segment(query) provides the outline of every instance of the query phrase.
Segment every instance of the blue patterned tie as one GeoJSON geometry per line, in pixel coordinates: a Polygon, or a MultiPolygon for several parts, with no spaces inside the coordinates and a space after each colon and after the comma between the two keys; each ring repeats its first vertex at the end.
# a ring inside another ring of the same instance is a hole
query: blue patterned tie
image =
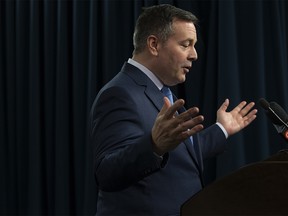
{"type": "Polygon", "coordinates": [[[163,88],[161,90],[163,94],[167,97],[168,97],[168,99],[170,100],[171,106],[173,103],[173,98],[172,93],[169,87],[165,86],[163,86],[163,88]]]}

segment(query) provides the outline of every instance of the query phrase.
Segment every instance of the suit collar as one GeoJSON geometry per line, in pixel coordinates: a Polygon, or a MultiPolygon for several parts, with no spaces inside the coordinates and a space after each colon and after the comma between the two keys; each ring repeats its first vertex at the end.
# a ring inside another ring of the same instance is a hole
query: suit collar
{"type": "Polygon", "coordinates": [[[163,95],[162,93],[149,77],[139,69],[136,67],[126,62],[125,62],[121,70],[121,72],[122,72],[128,75],[137,85],[146,87],[145,88],[145,93],[146,95],[151,101],[159,111],[160,111],[163,105],[163,95]]]}
{"type": "Polygon", "coordinates": [[[158,88],[160,91],[163,87],[163,84],[159,78],[150,70],[145,66],[138,62],[130,58],[128,59],[128,63],[136,67],[141,70],[144,74],[149,77],[158,88]]]}

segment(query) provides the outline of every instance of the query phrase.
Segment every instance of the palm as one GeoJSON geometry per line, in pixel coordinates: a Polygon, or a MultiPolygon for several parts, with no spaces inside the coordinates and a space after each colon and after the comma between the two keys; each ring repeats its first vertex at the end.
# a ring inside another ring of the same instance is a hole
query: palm
{"type": "Polygon", "coordinates": [[[246,106],[247,102],[243,101],[237,105],[234,109],[229,112],[226,112],[227,109],[229,105],[229,101],[227,98],[225,101],[218,110],[217,113],[217,122],[221,123],[226,130],[229,136],[234,134],[238,132],[250,124],[256,117],[257,110],[255,109],[251,110],[255,103],[253,102],[252,102],[247,105],[246,106]]]}

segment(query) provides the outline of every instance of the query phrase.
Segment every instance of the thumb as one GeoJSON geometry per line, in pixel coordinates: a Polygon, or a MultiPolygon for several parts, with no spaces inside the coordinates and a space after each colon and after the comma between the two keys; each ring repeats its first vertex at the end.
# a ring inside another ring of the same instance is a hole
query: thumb
{"type": "Polygon", "coordinates": [[[229,105],[229,99],[225,99],[225,100],[220,107],[219,110],[220,112],[220,110],[225,112],[227,109],[229,105]]]}

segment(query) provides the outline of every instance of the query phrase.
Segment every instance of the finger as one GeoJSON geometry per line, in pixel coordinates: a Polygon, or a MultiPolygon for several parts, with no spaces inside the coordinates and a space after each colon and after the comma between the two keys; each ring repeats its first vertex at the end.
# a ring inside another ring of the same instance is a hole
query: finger
{"type": "Polygon", "coordinates": [[[186,130],[189,128],[190,128],[201,121],[202,121],[204,120],[204,118],[203,116],[199,118],[200,121],[197,120],[195,116],[199,113],[199,109],[197,107],[193,107],[178,115],[173,118],[173,121],[170,122],[170,126],[174,128],[178,128],[180,124],[181,125],[185,126],[187,128],[183,128],[183,129],[181,132],[184,130],[186,130]],[[188,121],[186,124],[184,123],[187,121],[188,121]],[[189,125],[187,127],[187,124],[191,124],[189,125]]]}
{"type": "Polygon", "coordinates": [[[248,113],[244,118],[245,121],[250,121],[252,118],[252,122],[256,117],[256,115],[258,111],[257,109],[254,109],[248,113]]]}
{"type": "Polygon", "coordinates": [[[184,140],[191,136],[192,136],[197,133],[204,129],[204,126],[202,124],[198,124],[196,125],[190,129],[188,130],[183,131],[180,135],[180,137],[184,140]]]}
{"type": "Polygon", "coordinates": [[[250,124],[255,120],[257,116],[256,115],[252,115],[249,119],[248,117],[244,122],[244,127],[248,126],[250,124]]]}
{"type": "Polygon", "coordinates": [[[254,107],[255,103],[254,102],[250,102],[248,105],[243,108],[240,112],[241,115],[243,116],[247,115],[248,112],[254,107]]]}
{"type": "Polygon", "coordinates": [[[199,112],[199,108],[198,107],[195,107],[191,108],[187,110],[184,112],[183,112],[177,116],[177,120],[179,124],[180,123],[188,120],[196,116],[199,112]]]}
{"type": "Polygon", "coordinates": [[[170,100],[166,97],[164,97],[164,103],[159,113],[161,116],[161,114],[165,114],[169,108],[170,106],[171,108],[171,105],[170,100]]]}
{"type": "Polygon", "coordinates": [[[178,125],[178,131],[182,132],[188,130],[190,130],[197,125],[202,123],[204,121],[204,117],[202,115],[198,115],[200,116],[197,116],[193,118],[178,125]]]}
{"type": "Polygon", "coordinates": [[[249,124],[255,120],[257,116],[256,115],[258,111],[257,109],[253,109],[253,110],[249,112],[246,116],[243,117],[243,123],[244,127],[248,126],[249,124]]]}
{"type": "MultiPolygon", "coordinates": [[[[180,99],[176,101],[175,102],[172,106],[170,105],[170,107],[165,111],[166,113],[165,112],[165,117],[169,119],[173,117],[174,117],[174,116],[178,109],[179,110],[185,103],[186,102],[182,99],[180,99]]],[[[168,97],[167,100],[169,101],[168,97]]],[[[166,98],[165,96],[164,98],[166,98]]],[[[168,103],[170,104],[170,102],[168,103]]]]}
{"type": "Polygon", "coordinates": [[[246,106],[247,102],[245,101],[243,101],[239,103],[234,109],[235,111],[239,112],[246,106]]]}
{"type": "MultiPolygon", "coordinates": [[[[198,117],[194,117],[194,118],[182,123],[177,125],[178,126],[171,126],[175,129],[173,129],[173,133],[177,135],[175,136],[178,136],[184,133],[184,134],[188,134],[185,132],[192,130],[191,134],[192,133],[195,133],[195,129],[193,129],[194,127],[198,128],[196,126],[201,124],[203,122],[204,118],[203,116],[196,116],[198,117]]],[[[170,125],[172,125],[171,123],[170,125]]],[[[189,135],[189,132],[188,133],[189,135]]]]}

